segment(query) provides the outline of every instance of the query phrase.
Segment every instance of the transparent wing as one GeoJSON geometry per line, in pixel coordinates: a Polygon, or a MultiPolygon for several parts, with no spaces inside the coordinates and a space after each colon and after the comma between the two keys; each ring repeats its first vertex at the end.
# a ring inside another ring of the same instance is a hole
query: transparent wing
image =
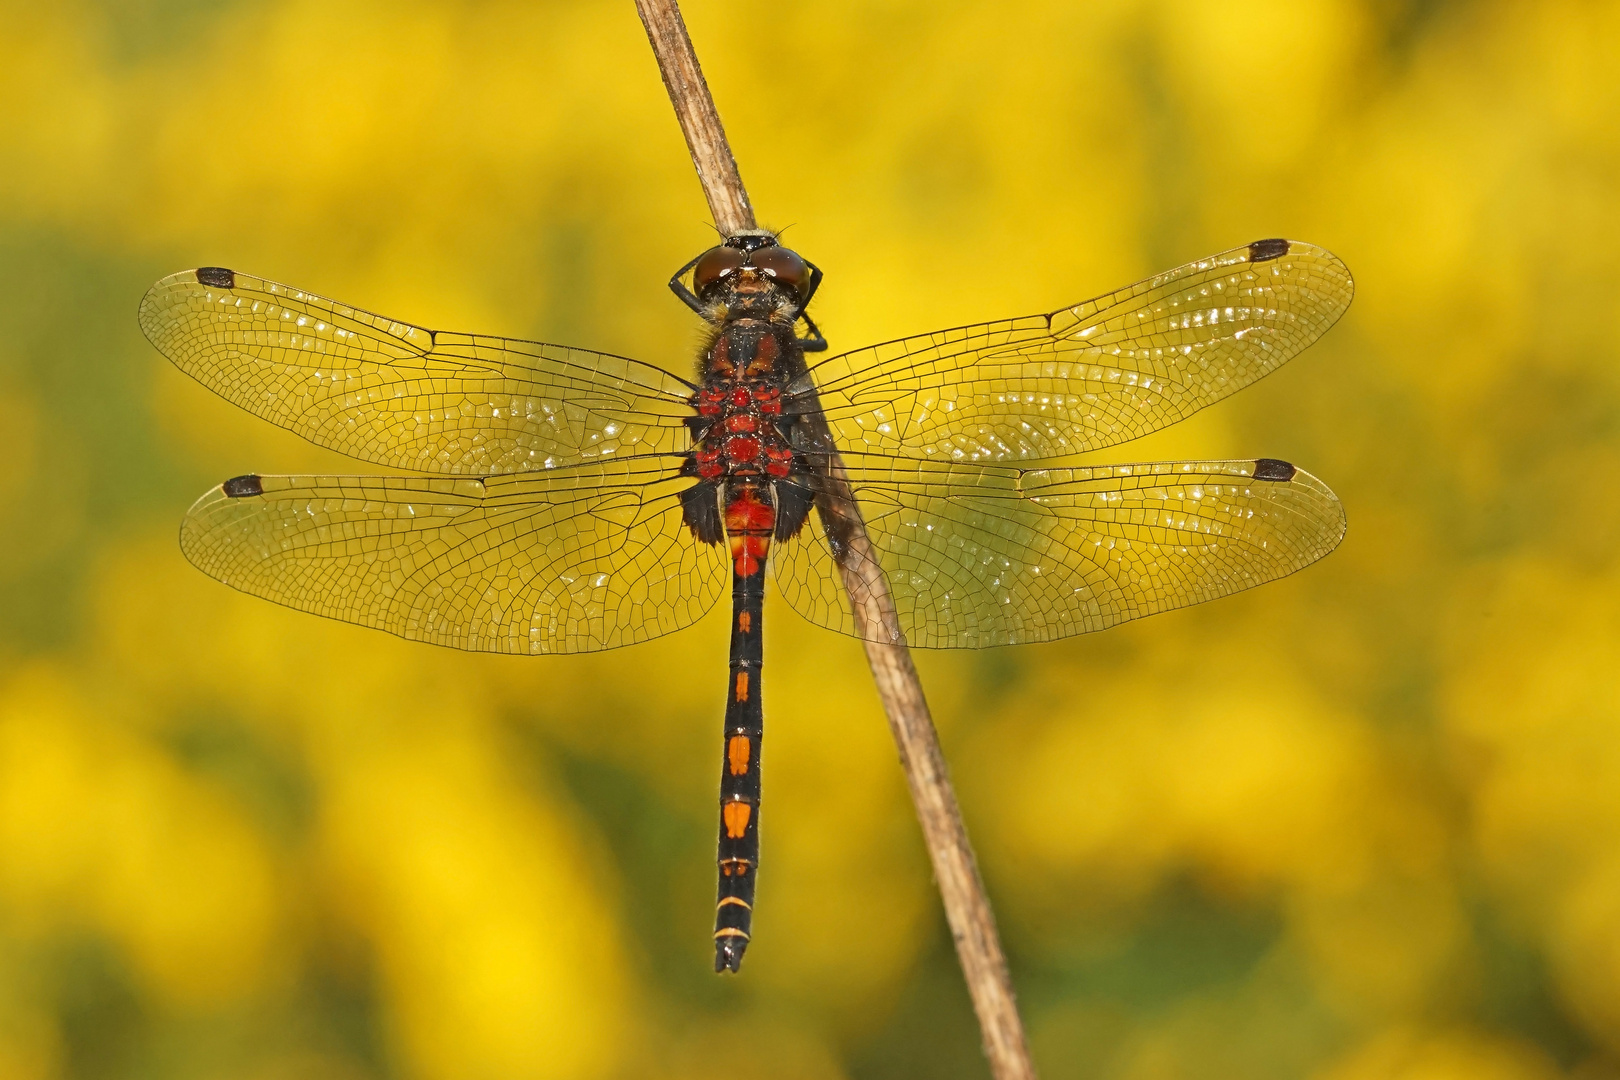
{"type": "Polygon", "coordinates": [[[149,341],[182,370],[231,402],[317,443],[362,460],[422,472],[484,476],[565,466],[610,455],[672,452],[687,446],[681,420],[694,387],[658,368],[625,358],[563,346],[423,329],[279,284],[218,267],[176,273],[157,282],[142,300],[138,319],[149,341]]]}
{"type": "MultiPolygon", "coordinates": [[[[931,461],[874,461],[853,455],[847,470],[870,540],[890,586],[907,641],[916,648],[973,648],[1046,641],[1103,629],[1128,620],[1220,597],[1288,575],[1329,553],[1345,535],[1345,518],[1337,496],[1316,478],[1272,459],[1120,465],[1083,469],[1026,470],[931,461]]],[[[858,637],[819,512],[796,539],[772,548],[774,576],[789,605],[812,623],[858,637]]],[[[847,513],[848,507],[833,500],[833,513],[847,513]]]]}
{"type": "Polygon", "coordinates": [[[480,480],[424,477],[241,477],[207,493],[190,510],[181,528],[181,549],[196,567],[239,590],[314,614],[384,630],[405,638],[469,650],[526,654],[598,651],[647,640],[691,624],[706,612],[725,588],[728,569],[720,547],[698,544],[683,523],[677,491],[691,484],[666,464],[625,459],[536,474],[480,480]]]}
{"type": "Polygon", "coordinates": [[[1173,423],[1272,372],[1323,334],[1341,316],[1353,298],[1353,283],[1347,267],[1328,251],[1302,242],[1267,240],[1211,256],[1079,305],[1045,314],[948,330],[874,346],[824,361],[791,386],[789,412],[823,410],[838,448],[987,463],[1032,461],[1075,454],[1127,441],[1173,423]]]}

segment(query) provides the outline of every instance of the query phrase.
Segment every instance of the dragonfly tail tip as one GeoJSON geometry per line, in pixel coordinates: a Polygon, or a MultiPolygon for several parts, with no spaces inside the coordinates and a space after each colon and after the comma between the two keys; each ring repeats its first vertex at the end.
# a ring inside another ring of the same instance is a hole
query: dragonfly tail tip
{"type": "Polygon", "coordinates": [[[716,941],[715,973],[729,972],[738,974],[748,939],[737,937],[728,937],[716,941]]]}

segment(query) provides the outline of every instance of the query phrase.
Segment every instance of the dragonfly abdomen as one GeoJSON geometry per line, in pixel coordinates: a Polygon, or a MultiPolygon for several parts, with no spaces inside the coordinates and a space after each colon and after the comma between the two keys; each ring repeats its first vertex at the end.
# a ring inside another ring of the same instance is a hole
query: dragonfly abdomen
{"type": "Polygon", "coordinates": [[[745,479],[726,486],[724,524],[733,564],[733,614],[720,789],[720,817],[717,859],[719,873],[715,925],[715,970],[737,972],[749,940],[759,858],[760,755],[763,729],[761,685],[764,572],[777,516],[767,480],[745,479]]]}

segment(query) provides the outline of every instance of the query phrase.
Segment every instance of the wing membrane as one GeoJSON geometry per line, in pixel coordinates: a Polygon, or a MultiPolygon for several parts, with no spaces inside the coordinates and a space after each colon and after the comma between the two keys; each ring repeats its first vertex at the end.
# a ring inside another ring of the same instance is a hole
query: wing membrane
{"type": "MultiPolygon", "coordinates": [[[[1289,474],[1285,480],[1255,479],[1256,461],[1177,462],[1042,470],[924,461],[898,462],[854,456],[846,469],[872,545],[890,586],[908,644],[930,648],[971,648],[1046,641],[1106,628],[1128,620],[1220,597],[1290,574],[1329,553],[1344,536],[1345,518],[1338,498],[1314,476],[1262,459],[1261,475],[1289,474]]],[[[820,514],[814,516],[800,537],[773,549],[775,577],[789,604],[812,623],[858,637],[820,514]]]]}
{"type": "Polygon", "coordinates": [[[1124,289],[1052,313],[953,329],[878,345],[828,359],[789,388],[812,411],[817,393],[837,447],[847,451],[885,452],[939,460],[1009,463],[1066,456],[1125,442],[1176,422],[1273,371],[1324,333],[1343,314],[1353,295],[1353,280],[1343,263],[1326,250],[1302,242],[1262,241],[1188,264],[1124,289]]]}
{"type": "Polygon", "coordinates": [[[680,417],[689,414],[690,385],[661,369],[625,358],[557,345],[422,329],[267,280],[213,268],[174,274],[157,282],[141,301],[139,320],[148,339],[182,370],[233,403],[317,443],[362,460],[421,472],[483,476],[561,467],[612,455],[672,452],[687,445],[680,417]]]}
{"type": "Polygon", "coordinates": [[[533,653],[598,651],[646,640],[691,624],[706,612],[725,588],[727,567],[720,548],[696,543],[683,523],[677,491],[691,484],[666,465],[626,459],[525,476],[489,478],[264,476],[229,482],[203,496],[189,511],[180,532],[183,552],[196,567],[237,589],[315,614],[388,631],[401,637],[475,651],[533,653]]]}

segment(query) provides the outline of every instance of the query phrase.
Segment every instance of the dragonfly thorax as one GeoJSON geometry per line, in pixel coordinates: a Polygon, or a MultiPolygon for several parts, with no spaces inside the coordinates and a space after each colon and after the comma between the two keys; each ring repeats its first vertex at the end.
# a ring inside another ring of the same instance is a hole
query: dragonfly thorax
{"type": "Polygon", "coordinates": [[[699,415],[693,426],[695,437],[692,459],[696,475],[703,480],[718,480],[724,477],[762,476],[776,479],[787,478],[792,468],[793,452],[779,425],[782,412],[781,388],[767,381],[750,381],[729,383],[713,382],[701,389],[693,400],[699,415]]]}
{"type": "Polygon", "coordinates": [[[690,399],[695,415],[687,420],[694,444],[683,471],[699,482],[682,495],[687,524],[701,540],[716,544],[732,527],[727,511],[743,488],[781,513],[773,530],[782,540],[798,533],[811,504],[811,484],[808,465],[796,454],[788,434],[791,418],[784,416],[784,387],[804,370],[803,351],[790,323],[741,318],[725,324],[702,354],[703,385],[690,399]]]}

